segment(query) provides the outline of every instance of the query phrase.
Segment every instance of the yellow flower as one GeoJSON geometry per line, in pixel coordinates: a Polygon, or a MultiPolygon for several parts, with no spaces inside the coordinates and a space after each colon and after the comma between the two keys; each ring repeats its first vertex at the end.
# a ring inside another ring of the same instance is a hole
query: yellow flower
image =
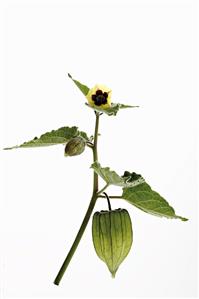
{"type": "Polygon", "coordinates": [[[86,96],[87,99],[90,105],[90,106],[105,109],[110,107],[111,105],[111,93],[112,91],[107,87],[106,86],[97,84],[92,88],[91,88],[86,96]]]}

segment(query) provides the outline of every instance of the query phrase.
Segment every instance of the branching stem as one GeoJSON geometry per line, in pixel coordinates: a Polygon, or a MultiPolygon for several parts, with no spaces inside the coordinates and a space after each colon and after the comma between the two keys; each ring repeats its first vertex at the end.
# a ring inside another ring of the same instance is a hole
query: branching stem
{"type": "MultiPolygon", "coordinates": [[[[90,203],[82,223],[77,234],[75,239],[65,259],[63,264],[58,273],[54,281],[54,285],[59,285],[60,282],[72,258],[77,248],[85,230],[89,221],[90,217],[92,213],[98,197],[108,186],[108,184],[103,187],[99,192],[98,189],[98,177],[97,172],[96,174],[94,170],[93,179],[93,192],[90,203]]],[[[96,121],[95,126],[94,141],[92,149],[93,149],[93,162],[98,161],[97,144],[98,139],[99,119],[100,114],[96,112],[96,121]]]]}
{"type": "Polygon", "coordinates": [[[101,194],[104,190],[105,192],[105,189],[109,186],[108,182],[101,190],[97,192],[97,197],[101,197],[100,193],[101,194]]]}

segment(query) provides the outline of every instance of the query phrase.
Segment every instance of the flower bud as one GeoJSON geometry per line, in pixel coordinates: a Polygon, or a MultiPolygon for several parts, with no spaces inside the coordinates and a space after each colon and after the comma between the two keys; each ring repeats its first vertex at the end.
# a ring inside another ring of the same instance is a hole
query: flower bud
{"type": "Polygon", "coordinates": [[[123,209],[117,209],[106,211],[96,212],[93,217],[92,226],[92,234],[94,247],[97,254],[100,259],[105,262],[107,266],[113,277],[115,277],[116,272],[118,268],[130,251],[133,239],[133,234],[131,221],[130,216],[127,210],[123,209]]]}
{"type": "Polygon", "coordinates": [[[86,143],[84,139],[80,137],[77,137],[73,138],[66,144],[65,149],[65,156],[73,156],[80,155],[85,149],[85,147],[86,143]]]}

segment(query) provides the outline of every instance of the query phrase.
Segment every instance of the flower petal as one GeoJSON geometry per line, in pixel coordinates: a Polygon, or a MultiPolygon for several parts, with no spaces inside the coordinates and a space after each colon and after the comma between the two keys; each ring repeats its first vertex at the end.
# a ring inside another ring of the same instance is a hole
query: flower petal
{"type": "Polygon", "coordinates": [[[87,99],[89,103],[92,107],[99,107],[103,109],[106,109],[110,107],[111,105],[111,99],[112,91],[106,86],[101,84],[97,84],[92,88],[91,88],[86,96],[87,99]],[[95,100],[97,95],[104,95],[107,101],[105,104],[97,105],[96,105],[94,100],[95,100]]]}

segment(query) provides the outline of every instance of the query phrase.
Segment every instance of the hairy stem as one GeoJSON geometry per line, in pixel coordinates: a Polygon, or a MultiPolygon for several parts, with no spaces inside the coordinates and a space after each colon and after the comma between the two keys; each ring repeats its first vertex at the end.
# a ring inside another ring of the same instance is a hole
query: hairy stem
{"type": "MultiPolygon", "coordinates": [[[[98,193],[98,176],[94,171],[93,182],[93,192],[89,206],[83,220],[75,239],[59,271],[54,281],[54,285],[59,285],[60,282],[72,258],[78,246],[81,239],[86,228],[93,210],[99,194],[104,190],[106,189],[107,185],[98,193]]],[[[99,119],[100,114],[96,112],[96,116],[95,131],[94,135],[93,154],[93,162],[97,161],[98,159],[97,146],[98,137],[99,119]]]]}

